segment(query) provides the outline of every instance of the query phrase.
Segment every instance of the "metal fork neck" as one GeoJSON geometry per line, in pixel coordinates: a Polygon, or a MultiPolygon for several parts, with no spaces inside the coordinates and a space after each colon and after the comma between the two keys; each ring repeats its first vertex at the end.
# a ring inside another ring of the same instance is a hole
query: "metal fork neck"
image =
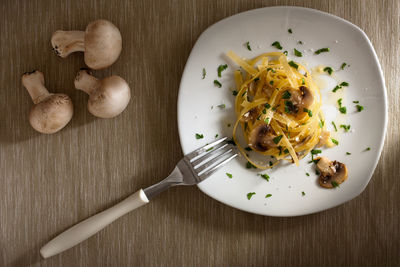
{"type": "Polygon", "coordinates": [[[158,183],[144,189],[144,192],[149,200],[152,199],[159,194],[164,191],[170,188],[170,187],[182,184],[183,180],[183,176],[181,172],[178,168],[179,167],[175,167],[174,169],[168,177],[158,183]]]}

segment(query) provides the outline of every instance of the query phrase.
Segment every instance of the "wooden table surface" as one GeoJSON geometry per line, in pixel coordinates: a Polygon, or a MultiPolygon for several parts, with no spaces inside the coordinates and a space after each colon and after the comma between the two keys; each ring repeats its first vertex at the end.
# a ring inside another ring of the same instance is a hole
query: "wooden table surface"
{"type": "Polygon", "coordinates": [[[297,1],[176,1],[172,0],[148,1],[95,1],[26,1],[2,0],[0,4],[0,145],[0,266],[268,266],[400,266],[400,130],[400,96],[399,92],[400,68],[399,1],[321,1],[317,0],[297,1]],[[389,108],[389,122],[384,149],[372,179],[364,192],[355,199],[341,206],[312,215],[290,218],[264,217],[243,212],[224,205],[206,196],[195,187],[174,188],[146,206],[122,218],[90,239],[58,256],[45,260],[40,258],[39,248],[56,235],[76,223],[118,202],[139,188],[149,186],[169,174],[182,155],[177,130],[177,94],[184,65],[197,38],[207,27],[226,17],[246,10],[273,5],[295,5],[315,8],[341,17],[361,27],[371,39],[381,63],[386,80],[389,108]],[[119,28],[123,37],[123,50],[119,60],[109,69],[94,72],[100,77],[117,74],[125,78],[132,88],[132,100],[124,113],[114,119],[98,119],[89,114],[86,108],[87,95],[74,89],[73,79],[78,69],[84,66],[82,54],[76,53],[63,60],[53,54],[50,44],[51,34],[58,29],[84,29],[87,23],[98,18],[111,19],[119,28]],[[34,131],[28,123],[28,115],[32,102],[20,81],[21,73],[39,68],[45,75],[46,86],[52,91],[67,93],[73,100],[75,111],[72,121],[59,133],[52,135],[42,135],[34,131]]]}

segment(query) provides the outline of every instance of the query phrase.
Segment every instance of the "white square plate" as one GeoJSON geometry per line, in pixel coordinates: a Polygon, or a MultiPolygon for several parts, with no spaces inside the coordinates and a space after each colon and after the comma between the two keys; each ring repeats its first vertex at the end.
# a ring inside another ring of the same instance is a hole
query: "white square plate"
{"type": "MultiPolygon", "coordinates": [[[[289,58],[304,64],[310,69],[319,65],[330,66],[337,70],[335,74],[338,80],[349,82],[350,86],[342,90],[343,104],[347,107],[346,124],[350,124],[352,131],[345,133],[340,128],[339,146],[323,150],[322,155],[346,164],[349,171],[349,178],[338,188],[329,190],[322,188],[318,185],[313,164],[309,164],[310,157],[303,158],[299,167],[283,163],[267,172],[271,178],[268,182],[256,174],[261,171],[245,168],[246,162],[241,156],[198,185],[203,192],[215,199],[233,207],[253,213],[272,216],[295,216],[317,212],[334,207],[352,199],[361,193],[368,183],[376,166],[384,143],[387,121],[387,104],[384,80],[378,59],[370,41],[363,31],[349,22],[338,17],[312,9],[293,7],[269,7],[241,13],[225,19],[209,27],[198,39],[189,57],[182,77],[178,100],[178,120],[180,139],[184,155],[214,139],[215,135],[232,137],[232,127],[227,126],[236,120],[233,107],[234,99],[230,88],[234,86],[233,71],[238,68],[224,56],[227,51],[232,50],[244,58],[251,58],[264,52],[277,51],[271,44],[275,41],[279,41],[285,50],[289,51],[289,58]],[[229,64],[228,69],[223,72],[222,78],[217,78],[217,67],[221,64],[229,64]],[[312,51],[328,46],[331,52],[315,55],[312,51]],[[303,52],[303,57],[299,58],[292,55],[293,47],[303,52]],[[365,109],[361,112],[356,111],[354,100],[358,100],[365,109]],[[212,83],[216,78],[223,84],[222,88],[218,88],[212,83]],[[339,70],[343,61],[351,66],[343,70],[339,70]],[[197,132],[203,134],[204,138],[198,140],[194,137],[197,132]],[[246,197],[249,192],[256,193],[249,201],[246,197]],[[251,43],[252,51],[246,49],[245,42],[251,43]],[[202,79],[203,67],[207,72],[206,78],[202,79]],[[225,110],[216,107],[220,104],[226,104],[225,110]],[[231,179],[227,177],[226,172],[233,174],[231,179]],[[272,194],[270,198],[265,198],[266,194],[272,194]],[[287,33],[290,27],[294,33],[287,33]],[[297,44],[300,39],[304,45],[297,44]],[[367,146],[372,150],[366,151],[367,146]]],[[[333,85],[329,78],[321,90],[324,100],[336,97],[332,92],[333,85]]],[[[326,123],[330,125],[329,114],[326,123]]]]}

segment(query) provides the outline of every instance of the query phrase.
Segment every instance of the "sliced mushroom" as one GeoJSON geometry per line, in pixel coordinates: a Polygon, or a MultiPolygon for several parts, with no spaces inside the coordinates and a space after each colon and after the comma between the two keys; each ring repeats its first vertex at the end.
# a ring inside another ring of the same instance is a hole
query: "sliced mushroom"
{"type": "Polygon", "coordinates": [[[266,123],[259,121],[255,126],[250,133],[248,143],[250,147],[254,150],[256,150],[262,152],[266,151],[271,148],[277,147],[277,146],[273,140],[276,136],[273,132],[273,131],[270,125],[264,124],[266,123]]]}
{"type": "Polygon", "coordinates": [[[23,74],[21,79],[23,85],[28,91],[35,105],[31,109],[29,117],[29,121],[32,127],[39,132],[47,134],[55,133],[65,127],[71,119],[73,114],[73,105],[71,99],[66,94],[53,94],[48,92],[44,85],[44,74],[37,70],[23,74]]]}
{"type": "Polygon", "coordinates": [[[78,72],[74,82],[76,88],[81,90],[89,94],[88,107],[89,112],[98,117],[103,118],[111,118],[117,116],[125,109],[129,102],[131,97],[131,94],[129,86],[124,79],[116,75],[111,76],[100,80],[93,76],[91,74],[87,69],[83,69],[78,72]]]}
{"type": "Polygon", "coordinates": [[[113,64],[116,61],[120,54],[122,49],[122,38],[120,32],[116,26],[107,20],[97,20],[88,24],[85,31],[63,31],[59,30],[54,33],[51,39],[52,46],[57,55],[63,58],[67,57],[70,53],[77,52],[84,52],[84,60],[87,66],[88,66],[92,69],[101,69],[106,68],[113,64]]]}
{"type": "Polygon", "coordinates": [[[328,158],[324,157],[320,157],[315,159],[319,161],[318,162],[316,167],[320,173],[319,180],[318,180],[320,185],[325,188],[332,188],[336,187],[347,179],[348,175],[348,173],[346,165],[337,161],[330,161],[328,158]]]}
{"type": "Polygon", "coordinates": [[[259,113],[259,108],[257,107],[255,107],[251,109],[242,116],[241,119],[242,122],[246,122],[250,121],[255,120],[259,113]]]}
{"type": "Polygon", "coordinates": [[[312,93],[309,88],[308,88],[304,86],[300,86],[298,90],[290,87],[286,89],[290,94],[290,95],[289,99],[285,100],[285,105],[290,113],[294,113],[303,112],[305,108],[309,108],[312,104],[314,99],[312,93]]]}

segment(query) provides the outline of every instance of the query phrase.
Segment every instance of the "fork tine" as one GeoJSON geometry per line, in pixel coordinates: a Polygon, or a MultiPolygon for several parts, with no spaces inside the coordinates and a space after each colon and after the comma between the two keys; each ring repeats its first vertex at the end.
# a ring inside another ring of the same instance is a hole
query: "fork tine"
{"type": "Polygon", "coordinates": [[[207,178],[215,172],[221,167],[229,162],[237,156],[239,155],[236,152],[235,154],[231,156],[223,161],[217,164],[217,165],[203,173],[204,174],[199,175],[199,176],[202,181],[207,178]]]}
{"type": "Polygon", "coordinates": [[[194,166],[194,168],[198,174],[199,174],[204,171],[208,168],[215,165],[216,164],[234,149],[231,148],[218,155],[211,160],[208,161],[202,165],[198,167],[199,166],[194,166]]]}
{"type": "Polygon", "coordinates": [[[209,149],[226,140],[228,138],[226,137],[219,139],[215,141],[214,142],[204,146],[190,153],[185,156],[186,157],[190,160],[191,160],[204,152],[209,149]]]}
{"type": "MultiPolygon", "coordinates": [[[[204,153],[199,156],[194,160],[190,163],[194,166],[199,166],[202,164],[200,163],[205,163],[210,160],[211,160],[213,155],[216,155],[217,152],[224,148],[230,145],[224,142],[220,144],[222,145],[218,147],[216,147],[214,146],[212,150],[204,153]]],[[[218,145],[220,145],[219,143],[218,145]]]]}

